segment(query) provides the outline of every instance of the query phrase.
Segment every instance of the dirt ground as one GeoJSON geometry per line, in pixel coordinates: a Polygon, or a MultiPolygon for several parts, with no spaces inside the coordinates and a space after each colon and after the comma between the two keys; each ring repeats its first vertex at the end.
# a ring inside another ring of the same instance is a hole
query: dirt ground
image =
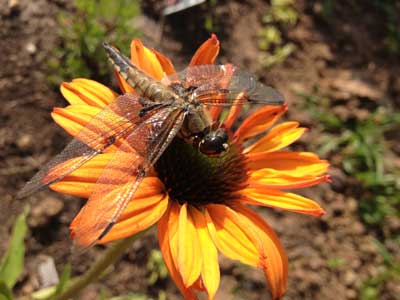
{"type": "MultiPolygon", "coordinates": [[[[289,104],[287,119],[299,121],[310,130],[295,147],[310,150],[309,145],[317,142],[321,134],[312,116],[306,111],[300,111],[301,101],[297,93],[313,93],[317,85],[320,93],[336,101],[338,111],[359,117],[370,108],[389,103],[398,109],[400,102],[400,58],[384,54],[382,42],[383,27],[379,13],[371,9],[362,1],[338,1],[330,23],[323,20],[318,13],[321,7],[320,1],[296,1],[296,8],[299,12],[298,25],[288,32],[288,38],[297,46],[297,50],[286,62],[267,73],[261,70],[258,60],[259,51],[256,38],[267,3],[260,0],[243,1],[222,1],[214,7],[222,50],[219,61],[223,63],[228,61],[256,73],[283,93],[289,104]]],[[[16,193],[44,162],[59,152],[70,139],[50,118],[52,107],[67,105],[57,90],[51,90],[47,82],[48,71],[47,62],[52,49],[58,43],[56,13],[70,7],[63,0],[10,1],[0,0],[0,184],[0,253],[4,253],[14,217],[24,204],[15,200],[16,193]]],[[[352,179],[347,177],[340,168],[340,159],[334,153],[329,157],[324,157],[332,162],[331,172],[333,183],[307,189],[301,192],[320,203],[328,213],[320,219],[265,209],[258,210],[277,232],[288,252],[290,265],[288,290],[284,299],[350,300],[359,298],[359,290],[365,280],[378,274],[383,259],[372,240],[378,234],[363,224],[357,212],[359,192],[352,179]]],[[[14,291],[19,295],[26,295],[41,287],[38,272],[38,264],[47,257],[53,258],[59,271],[66,262],[71,261],[70,242],[68,238],[68,225],[82,204],[81,200],[45,190],[28,198],[32,208],[29,220],[29,235],[27,239],[26,268],[14,291]]],[[[95,299],[103,288],[110,295],[121,295],[130,292],[144,293],[153,298],[158,298],[160,290],[166,290],[167,299],[181,299],[170,278],[158,280],[153,286],[148,284],[149,271],[146,265],[151,249],[159,247],[153,230],[140,239],[107,276],[85,290],[82,299],[95,299]]],[[[160,49],[182,67],[188,62],[193,50],[210,35],[201,27],[179,25],[201,23],[199,8],[166,19],[164,36],[160,46],[153,29],[158,29],[157,9],[151,8],[149,3],[143,8],[147,15],[139,22],[147,45],[160,49]]],[[[221,257],[222,280],[216,299],[270,299],[263,273],[221,257]]],[[[72,260],[73,274],[80,275],[104,249],[97,247],[72,260]]],[[[389,280],[383,289],[379,299],[385,300],[400,299],[400,283],[389,280]]],[[[394,222],[391,231],[400,230],[399,222],[394,222]]],[[[398,245],[393,245],[392,253],[400,253],[398,245]]]]}

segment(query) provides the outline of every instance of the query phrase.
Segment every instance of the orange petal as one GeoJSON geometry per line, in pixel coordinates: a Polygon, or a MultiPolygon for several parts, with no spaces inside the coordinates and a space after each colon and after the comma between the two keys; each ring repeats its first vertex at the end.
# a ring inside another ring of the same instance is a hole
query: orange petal
{"type": "Polygon", "coordinates": [[[319,176],[327,172],[329,164],[326,160],[321,160],[316,154],[308,152],[263,152],[259,153],[249,153],[246,155],[247,161],[247,166],[252,170],[268,169],[270,171],[276,172],[277,177],[282,175],[296,177],[302,177],[309,176],[314,177],[319,176]]]}
{"type": "Polygon", "coordinates": [[[207,64],[213,64],[219,52],[220,47],[219,46],[219,41],[214,33],[213,35],[212,33],[211,38],[210,38],[200,46],[192,58],[190,64],[190,66],[207,64]]]}
{"type": "Polygon", "coordinates": [[[247,231],[243,224],[237,221],[237,218],[231,218],[235,211],[224,205],[219,205],[209,204],[205,212],[208,229],[213,240],[219,251],[229,258],[240,261],[246,264],[258,267],[260,260],[259,254],[257,248],[251,240],[247,231]]]}
{"type": "Polygon", "coordinates": [[[264,270],[272,295],[272,299],[278,299],[285,293],[286,289],[288,274],[288,259],[285,251],[280,241],[270,226],[257,214],[245,206],[237,204],[233,208],[238,216],[244,224],[246,228],[251,228],[259,242],[257,243],[262,259],[259,266],[264,270]]]}
{"type": "Polygon", "coordinates": [[[155,196],[144,198],[136,198],[132,199],[118,221],[112,228],[108,234],[97,243],[104,244],[116,240],[128,237],[133,235],[148,228],[157,222],[162,217],[166,210],[168,205],[168,196],[160,194],[155,196]]]}
{"type": "MultiPolygon", "coordinates": [[[[225,127],[230,128],[233,124],[233,123],[236,119],[237,116],[240,112],[242,108],[242,105],[233,105],[231,108],[225,121],[224,120],[225,127]]],[[[219,84],[221,88],[225,88],[229,86],[231,78],[235,70],[234,66],[230,64],[226,64],[225,66],[226,68],[226,72],[224,78],[217,84],[219,84]]],[[[210,116],[212,120],[217,122],[220,117],[222,112],[223,112],[223,106],[212,106],[207,108],[210,114],[210,116]]],[[[217,103],[225,98],[226,97],[222,94],[218,94],[218,92],[215,96],[215,102],[217,103]]]]}
{"type": "MultiPolygon", "coordinates": [[[[200,299],[204,299],[206,298],[202,296],[202,292],[207,292],[205,288],[201,277],[199,277],[193,284],[191,287],[192,290],[196,290],[196,294],[202,298],[200,299]]],[[[208,297],[207,300],[214,300],[212,299],[208,297]]]]}
{"type": "Polygon", "coordinates": [[[203,258],[200,251],[200,243],[198,238],[197,231],[192,218],[190,214],[188,214],[187,207],[186,203],[181,206],[179,214],[178,229],[178,268],[182,277],[185,286],[188,287],[192,285],[200,276],[201,270],[203,263],[203,258]]]}
{"type": "MultiPolygon", "coordinates": [[[[98,178],[108,164],[114,153],[108,153],[106,154],[99,154],[79,168],[56,183],[50,185],[50,188],[58,192],[85,198],[88,198],[94,189],[98,178]]],[[[135,196],[142,198],[162,193],[164,189],[162,182],[156,177],[146,177],[141,184],[135,196]]],[[[123,175],[126,166],[121,166],[121,168],[113,170],[114,177],[112,182],[117,185],[118,183],[117,179],[123,175]]],[[[51,171],[55,174],[49,173],[49,176],[57,176],[57,166],[51,171]]],[[[73,164],[74,160],[73,158],[72,160],[65,162],[66,165],[73,164]]],[[[134,155],[127,152],[127,156],[134,155]]]]}
{"type": "Polygon", "coordinates": [[[251,174],[248,183],[248,187],[253,188],[276,189],[295,189],[309,187],[317,185],[323,182],[330,182],[330,176],[326,175],[317,177],[296,177],[277,175],[276,172],[273,172],[271,177],[267,169],[259,171],[266,171],[262,176],[261,172],[255,172],[251,174]],[[252,176],[256,174],[258,176],[252,176]]]}
{"type": "MultiPolygon", "coordinates": [[[[177,267],[178,265],[178,232],[179,224],[178,226],[180,208],[180,204],[174,201],[172,201],[170,207],[168,222],[168,240],[170,244],[169,246],[174,265],[177,267]]],[[[179,275],[181,279],[182,279],[182,275],[179,275]]]]}
{"type": "Polygon", "coordinates": [[[175,264],[176,258],[174,260],[171,245],[176,245],[176,249],[177,247],[177,228],[179,212],[178,208],[178,204],[174,202],[170,202],[170,206],[167,210],[163,217],[159,220],[158,225],[158,238],[161,251],[166,265],[169,272],[171,276],[178,288],[187,300],[192,299],[197,299],[194,293],[191,289],[186,288],[182,280],[182,278],[175,264]],[[175,241],[171,241],[170,236],[174,237],[175,241]]]}
{"type": "Polygon", "coordinates": [[[62,94],[65,98],[70,104],[76,104],[80,105],[84,104],[100,108],[104,108],[108,104],[112,102],[118,95],[110,89],[103,85],[94,81],[86,79],[76,79],[70,83],[62,82],[60,89],[62,94]]]}
{"type": "Polygon", "coordinates": [[[281,244],[272,229],[256,214],[242,205],[238,203],[231,208],[224,205],[207,205],[207,210],[210,215],[206,215],[208,219],[208,227],[211,235],[219,250],[225,255],[233,259],[236,259],[248,264],[262,268],[266,274],[274,300],[285,292],[287,276],[287,257],[281,244]]]}
{"type": "Polygon", "coordinates": [[[121,76],[116,70],[114,73],[115,74],[120,90],[124,93],[122,94],[129,93],[136,94],[136,92],[121,76]]]}
{"type": "Polygon", "coordinates": [[[241,193],[245,198],[243,201],[247,203],[264,206],[277,208],[294,212],[311,215],[319,217],[326,213],[317,203],[312,200],[296,194],[271,189],[251,188],[246,188],[241,191],[241,193]]]}
{"type": "MultiPolygon", "coordinates": [[[[129,183],[123,182],[117,178],[112,176],[110,183],[97,184],[93,193],[91,194],[89,199],[81,210],[76,218],[71,235],[78,246],[86,248],[97,242],[97,238],[104,232],[103,230],[110,225],[110,222],[119,208],[121,195],[129,188],[129,183]]],[[[166,208],[166,203],[165,206],[160,206],[154,207],[154,212],[141,214],[136,218],[129,218],[123,222],[126,226],[121,227],[117,227],[116,235],[111,235],[110,238],[114,238],[127,234],[132,229],[129,233],[132,234],[140,227],[136,227],[135,223],[138,222],[146,226],[157,221],[166,208]]],[[[134,197],[130,194],[127,202],[133,201],[134,197]]],[[[106,169],[108,174],[113,173],[108,169],[106,169]]],[[[132,185],[135,178],[132,176],[132,185]]]]}
{"type": "MultiPolygon", "coordinates": [[[[66,178],[55,183],[50,186],[51,189],[58,192],[83,198],[89,198],[95,187],[95,182],[90,182],[88,178],[88,181],[80,180],[73,181],[68,175],[66,178]]],[[[162,184],[157,177],[146,177],[141,184],[140,188],[136,192],[135,197],[147,197],[161,193],[163,188],[162,184]]]]}
{"type": "Polygon", "coordinates": [[[307,128],[298,128],[299,124],[298,122],[284,122],[272,128],[270,132],[265,136],[256,142],[252,145],[245,149],[245,153],[252,152],[250,153],[263,152],[271,152],[279,150],[291,144],[299,138],[300,138],[306,129],[307,128]]]}
{"type": "Polygon", "coordinates": [[[133,64],[134,64],[147,74],[158,80],[162,79],[165,75],[162,67],[156,55],[149,49],[143,45],[140,39],[133,39],[131,43],[131,60],[133,64]]]}
{"type": "Polygon", "coordinates": [[[107,105],[113,102],[118,96],[119,95],[106,86],[96,81],[83,78],[78,78],[72,80],[71,84],[73,87],[77,87],[78,90],[82,90],[86,91],[87,96],[93,97],[98,99],[102,102],[100,103],[104,103],[107,105]]]}
{"type": "Polygon", "coordinates": [[[195,226],[198,234],[200,245],[201,254],[203,258],[202,270],[201,271],[201,276],[204,287],[207,292],[209,299],[214,299],[215,294],[218,288],[220,280],[220,275],[217,250],[214,244],[208,231],[207,225],[207,221],[204,214],[195,208],[190,206],[190,213],[194,221],[195,226]]]}
{"type": "MultiPolygon", "coordinates": [[[[225,121],[224,122],[225,127],[229,129],[231,128],[236,120],[242,109],[243,105],[235,105],[235,104],[231,106],[231,107],[225,121]]],[[[235,103],[237,104],[237,102],[243,99],[244,93],[240,93],[237,97],[234,102],[235,103]]]]}
{"type": "Polygon", "coordinates": [[[235,136],[239,141],[243,141],[247,139],[255,136],[266,131],[276,122],[287,109],[287,105],[283,105],[281,106],[266,106],[256,111],[243,121],[239,128],[235,131],[235,136]]]}
{"type": "Polygon", "coordinates": [[[221,106],[214,106],[209,108],[208,109],[208,110],[210,114],[210,116],[213,121],[217,121],[219,119],[219,115],[220,116],[223,109],[223,107],[221,106]]]}
{"type": "Polygon", "coordinates": [[[165,74],[165,75],[169,75],[174,74],[176,73],[175,69],[170,59],[165,56],[159,52],[154,49],[151,49],[151,50],[156,56],[165,74]]]}
{"type": "Polygon", "coordinates": [[[96,115],[101,111],[101,108],[85,105],[77,105],[73,104],[75,105],[70,105],[64,108],[54,108],[51,114],[54,121],[71,135],[76,136],[89,121],[96,115]]]}
{"type": "MultiPolygon", "coordinates": [[[[84,105],[70,105],[65,108],[54,108],[51,114],[56,123],[73,136],[78,138],[80,141],[89,145],[93,143],[93,139],[99,137],[104,133],[109,133],[112,131],[122,131],[123,128],[127,128],[133,124],[127,121],[125,123],[122,118],[116,114],[108,113],[107,115],[107,119],[101,120],[93,120],[94,117],[101,112],[100,108],[84,105]],[[116,124],[120,124],[124,123],[117,128],[116,124]],[[85,127],[89,124],[90,122],[90,127],[85,127]]],[[[123,143],[128,146],[128,144],[122,139],[118,139],[114,145],[110,145],[104,152],[115,152],[119,146],[123,143]]]]}
{"type": "MultiPolygon", "coordinates": [[[[93,185],[96,183],[97,179],[104,169],[112,157],[110,154],[100,154],[83,164],[82,166],[66,176],[58,182],[50,185],[53,190],[81,197],[88,197],[94,189],[93,185]]],[[[77,157],[60,163],[51,169],[46,175],[44,179],[45,182],[50,182],[58,178],[61,174],[65,174],[74,167],[75,167],[76,163],[80,161],[80,157],[77,157]]],[[[121,168],[120,170],[115,169],[113,174],[119,175],[125,170],[121,168]]]]}

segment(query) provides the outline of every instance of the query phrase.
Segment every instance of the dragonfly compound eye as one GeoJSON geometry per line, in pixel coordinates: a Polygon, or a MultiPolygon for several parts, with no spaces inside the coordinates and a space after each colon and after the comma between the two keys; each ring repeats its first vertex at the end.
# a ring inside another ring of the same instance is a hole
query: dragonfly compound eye
{"type": "Polygon", "coordinates": [[[228,140],[229,138],[227,133],[225,129],[221,128],[218,129],[210,132],[205,135],[200,142],[198,146],[200,151],[204,154],[208,156],[218,156],[222,154],[223,152],[227,151],[229,147],[228,140]]]}

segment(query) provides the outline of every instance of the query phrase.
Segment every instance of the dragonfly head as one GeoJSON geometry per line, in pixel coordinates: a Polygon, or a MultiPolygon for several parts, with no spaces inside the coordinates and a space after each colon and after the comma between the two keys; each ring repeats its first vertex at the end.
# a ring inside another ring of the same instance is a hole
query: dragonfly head
{"type": "Polygon", "coordinates": [[[218,157],[229,149],[229,144],[228,142],[229,138],[228,134],[224,128],[219,128],[212,131],[207,132],[199,142],[198,144],[198,148],[200,152],[210,157],[218,157]]]}

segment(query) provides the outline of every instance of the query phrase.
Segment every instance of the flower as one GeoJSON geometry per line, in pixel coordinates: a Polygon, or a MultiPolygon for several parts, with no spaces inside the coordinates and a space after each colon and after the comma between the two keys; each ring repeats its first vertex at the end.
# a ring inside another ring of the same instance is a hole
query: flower
{"type": "MultiPolygon", "coordinates": [[[[199,292],[205,292],[209,299],[213,299],[220,283],[220,273],[218,261],[218,251],[230,258],[264,270],[273,298],[277,299],[285,293],[287,279],[288,261],[284,248],[274,232],[264,219],[250,209],[248,205],[266,206],[319,217],[325,212],[316,202],[286,190],[308,187],[330,180],[326,172],[329,164],[313,153],[282,151],[285,147],[297,140],[306,131],[296,122],[285,122],[275,125],[280,116],[287,110],[287,105],[277,106],[266,106],[254,112],[235,130],[232,127],[241,107],[234,105],[224,120],[224,126],[232,133],[232,146],[226,155],[218,158],[206,157],[177,137],[163,154],[150,173],[143,181],[116,224],[98,243],[105,243],[131,236],[158,222],[158,239],[165,263],[175,283],[186,299],[196,299],[199,292]],[[263,137],[249,145],[249,140],[267,131],[263,137]]],[[[71,135],[76,136],[87,123],[108,104],[115,100],[118,95],[106,86],[94,81],[80,78],[61,85],[61,92],[70,104],[65,108],[55,108],[52,114],[53,119],[71,135]]],[[[117,143],[50,187],[56,191],[85,198],[89,197],[96,185],[96,181],[118,147],[117,143]]],[[[158,80],[167,75],[175,73],[174,66],[168,58],[155,50],[146,48],[137,38],[131,42],[131,59],[134,64],[151,76],[158,80]]],[[[219,40],[213,35],[197,50],[189,65],[212,64],[219,53],[219,40]]],[[[116,73],[122,93],[136,92],[116,73]]],[[[81,211],[71,223],[71,235],[74,239],[74,231],[81,216],[81,211]]],[[[213,108],[209,112],[215,120],[219,118],[221,110],[213,108]]],[[[134,161],[137,157],[131,153],[126,153],[126,161],[134,161]]],[[[121,160],[121,169],[115,171],[116,181],[124,169],[121,160]]],[[[101,201],[115,196],[112,192],[101,201]]]]}

